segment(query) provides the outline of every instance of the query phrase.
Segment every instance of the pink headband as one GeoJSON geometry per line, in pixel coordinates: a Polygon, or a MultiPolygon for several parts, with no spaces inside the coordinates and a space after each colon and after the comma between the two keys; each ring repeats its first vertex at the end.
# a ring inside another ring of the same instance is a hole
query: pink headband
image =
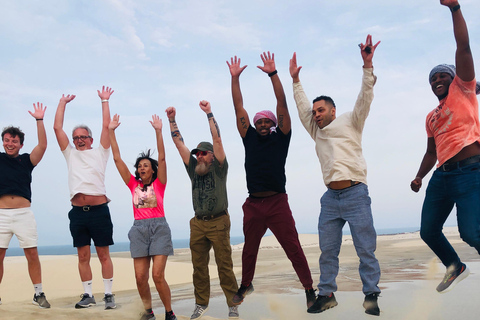
{"type": "Polygon", "coordinates": [[[277,125],[277,121],[276,117],[271,111],[267,110],[264,110],[257,113],[256,114],[253,119],[254,123],[255,123],[260,119],[266,118],[274,122],[274,126],[276,127],[277,125]]]}

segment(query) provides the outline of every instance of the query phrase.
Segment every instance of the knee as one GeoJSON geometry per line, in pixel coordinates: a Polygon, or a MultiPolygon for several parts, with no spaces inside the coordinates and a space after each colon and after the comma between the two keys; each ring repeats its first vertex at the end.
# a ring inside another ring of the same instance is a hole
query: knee
{"type": "Polygon", "coordinates": [[[165,281],[164,272],[154,272],[152,275],[152,276],[154,283],[158,285],[161,284],[165,283],[165,281]]]}
{"type": "Polygon", "coordinates": [[[137,285],[144,285],[142,284],[148,283],[149,276],[148,273],[136,273],[135,276],[136,281],[137,285]]]}
{"type": "Polygon", "coordinates": [[[98,254],[98,258],[101,264],[104,265],[106,263],[110,262],[110,257],[109,253],[105,254],[98,254]]]}
{"type": "Polygon", "coordinates": [[[464,241],[472,247],[477,248],[475,249],[480,250],[480,235],[477,233],[470,233],[460,232],[460,236],[463,241],[464,241]]]}
{"type": "Polygon", "coordinates": [[[420,236],[423,241],[427,243],[432,240],[439,237],[429,228],[423,227],[421,227],[420,232],[420,236]]]}

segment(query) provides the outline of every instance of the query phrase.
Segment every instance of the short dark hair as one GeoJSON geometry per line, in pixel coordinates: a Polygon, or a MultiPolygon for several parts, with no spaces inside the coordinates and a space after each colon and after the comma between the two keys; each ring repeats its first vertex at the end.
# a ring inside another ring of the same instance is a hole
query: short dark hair
{"type": "Polygon", "coordinates": [[[328,103],[330,103],[336,110],[336,106],[332,98],[328,96],[322,95],[320,96],[319,96],[313,100],[313,103],[323,100],[327,102],[328,103]]]}
{"type": "Polygon", "coordinates": [[[18,136],[20,140],[20,144],[22,144],[23,146],[24,138],[25,134],[23,133],[19,127],[16,127],[10,126],[4,128],[1,135],[3,142],[4,136],[7,133],[14,137],[18,136]]]}
{"type": "Polygon", "coordinates": [[[134,163],[135,171],[135,177],[138,181],[140,178],[140,176],[138,172],[138,168],[140,161],[146,159],[150,161],[153,172],[152,178],[149,184],[147,185],[144,184],[144,188],[145,187],[149,185],[157,178],[158,166],[158,161],[150,157],[153,152],[151,153],[150,149],[145,152],[140,153],[136,160],[135,165],[134,163]]]}

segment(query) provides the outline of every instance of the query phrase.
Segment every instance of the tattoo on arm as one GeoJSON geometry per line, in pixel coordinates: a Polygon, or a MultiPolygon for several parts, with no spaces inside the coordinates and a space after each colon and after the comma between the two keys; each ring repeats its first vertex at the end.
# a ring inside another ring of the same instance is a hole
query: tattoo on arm
{"type": "Polygon", "coordinates": [[[246,121],[244,117],[240,118],[241,123],[243,128],[246,129],[248,129],[246,121]]]}
{"type": "Polygon", "coordinates": [[[207,117],[208,119],[213,118],[213,113],[211,112],[207,114],[207,117]]]}
{"type": "MultiPolygon", "coordinates": [[[[218,124],[213,116],[213,114],[211,118],[214,124],[216,131],[218,137],[222,137],[220,135],[220,132],[218,124]]],[[[214,135],[213,131],[212,133],[211,131],[212,136],[214,135]]]]}
{"type": "Polygon", "coordinates": [[[284,123],[284,115],[280,115],[279,117],[278,126],[281,128],[283,128],[284,124],[283,121],[284,123]]]}

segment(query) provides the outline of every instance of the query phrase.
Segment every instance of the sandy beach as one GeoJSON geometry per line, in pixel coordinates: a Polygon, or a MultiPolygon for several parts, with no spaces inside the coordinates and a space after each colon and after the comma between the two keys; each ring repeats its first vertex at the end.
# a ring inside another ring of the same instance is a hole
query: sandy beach
{"type": "MultiPolygon", "coordinates": [[[[418,233],[379,236],[376,254],[381,264],[382,274],[380,285],[382,292],[379,301],[382,319],[478,319],[478,306],[476,300],[469,297],[478,297],[480,281],[480,258],[474,249],[462,242],[455,227],[445,228],[445,232],[462,259],[471,269],[470,276],[449,293],[439,294],[434,289],[444,274],[444,268],[420,238],[418,233]]],[[[132,260],[129,253],[111,253],[115,269],[114,290],[117,306],[116,310],[103,310],[103,286],[98,259],[91,259],[94,278],[93,287],[97,305],[88,309],[76,310],[73,305],[79,300],[82,289],[77,270],[77,257],[73,255],[59,256],[41,256],[44,292],[52,305],[52,309],[40,309],[32,304],[33,289],[28,275],[25,257],[5,257],[4,277],[0,287],[1,304],[0,313],[2,319],[139,319],[142,307],[135,285],[132,260]]],[[[240,318],[246,320],[300,319],[371,319],[375,318],[364,313],[360,279],[358,275],[358,260],[350,236],[344,236],[340,259],[340,271],[338,277],[337,307],[316,315],[307,314],[303,289],[289,261],[274,237],[270,235],[262,240],[254,281],[255,292],[248,296],[240,307],[240,318]]],[[[178,249],[167,263],[166,277],[172,292],[173,308],[179,320],[189,320],[194,306],[193,287],[191,281],[192,268],[189,249],[178,249]]],[[[212,255],[210,272],[212,286],[209,310],[202,319],[208,320],[227,319],[228,314],[224,296],[219,286],[215,263],[212,255]]],[[[317,235],[301,234],[300,240],[312,271],[315,287],[319,277],[318,260],[320,252],[317,235]]],[[[242,244],[233,246],[233,258],[238,282],[241,276],[241,260],[242,244]]],[[[152,287],[154,309],[157,319],[164,319],[164,309],[157,294],[152,287]]]]}

